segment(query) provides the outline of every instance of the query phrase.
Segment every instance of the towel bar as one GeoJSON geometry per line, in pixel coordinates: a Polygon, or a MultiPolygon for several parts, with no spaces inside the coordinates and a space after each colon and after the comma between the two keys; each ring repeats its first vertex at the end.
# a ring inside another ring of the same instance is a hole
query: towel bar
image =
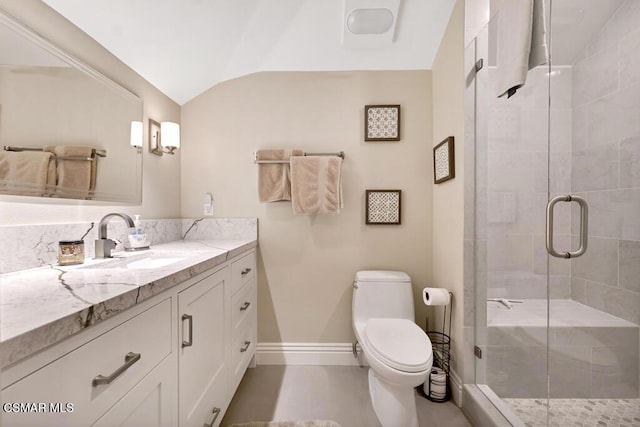
{"type": "MultiPolygon", "coordinates": [[[[58,156],[57,159],[60,160],[78,160],[89,161],[93,160],[97,157],[107,157],[107,151],[102,149],[98,149],[93,151],[94,155],[91,157],[86,157],[64,156],[58,156]]],[[[44,149],[40,148],[25,147],[7,146],[3,146],[4,151],[20,152],[25,151],[44,151],[44,149]]]]}
{"type": "MultiPolygon", "coordinates": [[[[254,152],[254,163],[259,164],[276,164],[289,163],[289,160],[258,160],[257,156],[258,156],[257,152],[254,152]]],[[[304,153],[303,156],[336,156],[344,159],[345,155],[344,151],[341,151],[337,153],[304,153]]]]}

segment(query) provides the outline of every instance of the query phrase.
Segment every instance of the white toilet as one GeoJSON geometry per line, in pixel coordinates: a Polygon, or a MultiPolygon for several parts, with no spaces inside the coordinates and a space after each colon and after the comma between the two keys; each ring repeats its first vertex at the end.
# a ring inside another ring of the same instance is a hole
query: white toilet
{"type": "Polygon", "coordinates": [[[361,271],[356,274],[353,291],[352,312],[354,332],[369,365],[369,389],[373,407],[378,418],[383,427],[418,427],[417,412],[415,402],[414,387],[424,383],[432,367],[433,358],[431,342],[424,331],[415,324],[412,286],[410,278],[406,273],[395,271],[361,271]]]}

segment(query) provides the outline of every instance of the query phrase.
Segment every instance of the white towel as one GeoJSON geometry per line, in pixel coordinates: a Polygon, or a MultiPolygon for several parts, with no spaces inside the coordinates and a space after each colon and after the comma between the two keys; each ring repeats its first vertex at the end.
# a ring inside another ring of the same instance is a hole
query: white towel
{"type": "Polygon", "coordinates": [[[525,84],[528,70],[548,62],[548,49],[546,39],[546,30],[544,4],[544,0],[510,0],[504,2],[498,14],[497,55],[497,96],[501,97],[506,94],[510,97],[521,87],[525,84]]]}

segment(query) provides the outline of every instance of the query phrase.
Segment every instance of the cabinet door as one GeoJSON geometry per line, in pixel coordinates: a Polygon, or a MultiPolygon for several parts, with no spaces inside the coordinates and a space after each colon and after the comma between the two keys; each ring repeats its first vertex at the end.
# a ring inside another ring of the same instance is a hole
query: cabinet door
{"type": "Polygon", "coordinates": [[[103,416],[92,427],[174,427],[177,416],[175,405],[176,399],[176,382],[175,357],[171,356],[166,359],[150,373],[103,416]]]}
{"type": "Polygon", "coordinates": [[[178,297],[179,317],[181,324],[179,328],[179,415],[181,427],[187,427],[209,425],[215,417],[214,425],[218,426],[229,399],[228,333],[227,316],[228,306],[225,302],[225,284],[228,280],[228,267],[208,277],[179,293],[178,297]]]}

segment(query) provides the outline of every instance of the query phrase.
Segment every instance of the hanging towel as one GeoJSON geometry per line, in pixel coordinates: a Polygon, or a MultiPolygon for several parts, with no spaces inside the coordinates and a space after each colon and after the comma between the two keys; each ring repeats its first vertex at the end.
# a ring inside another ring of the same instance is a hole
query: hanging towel
{"type": "Polygon", "coordinates": [[[95,190],[97,166],[95,156],[95,149],[88,147],[62,146],[46,146],[43,151],[52,153],[56,156],[57,170],[57,184],[56,195],[60,197],[70,198],[87,199],[91,198],[91,193],[95,190]],[[79,159],[68,159],[70,157],[79,159]]]}
{"type": "Polygon", "coordinates": [[[0,152],[0,187],[6,194],[34,196],[46,196],[50,195],[56,183],[56,173],[54,157],[52,153],[36,151],[12,152],[0,152]]]}
{"type": "Polygon", "coordinates": [[[548,49],[546,39],[546,30],[544,4],[544,0],[510,0],[504,2],[499,12],[498,18],[497,51],[497,96],[501,97],[506,94],[509,98],[521,87],[525,84],[528,70],[548,62],[548,49]]]}
{"type": "Polygon", "coordinates": [[[274,150],[259,150],[257,153],[257,160],[283,160],[287,163],[266,163],[258,164],[258,182],[259,202],[265,202],[286,201],[291,200],[291,181],[289,159],[293,156],[299,156],[303,155],[303,150],[291,150],[278,149],[274,150]]]}
{"type": "Polygon", "coordinates": [[[298,156],[291,158],[291,197],[293,212],[298,215],[323,214],[335,215],[339,213],[342,207],[341,174],[342,158],[335,156],[298,156]]]}

